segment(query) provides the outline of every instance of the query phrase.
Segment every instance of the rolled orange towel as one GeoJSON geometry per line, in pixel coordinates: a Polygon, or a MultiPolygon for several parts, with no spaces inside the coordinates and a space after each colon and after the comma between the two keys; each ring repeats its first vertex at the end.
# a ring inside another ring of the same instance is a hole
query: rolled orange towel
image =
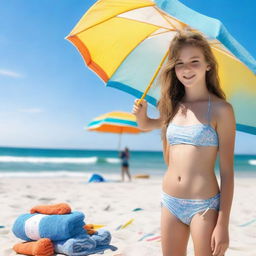
{"type": "Polygon", "coordinates": [[[94,229],[94,225],[92,224],[87,224],[83,226],[85,227],[83,228],[88,229],[94,229]]]}
{"type": "Polygon", "coordinates": [[[92,235],[96,233],[98,231],[94,230],[94,228],[93,224],[87,224],[82,227],[86,230],[89,235],[92,235]]]}
{"type": "Polygon", "coordinates": [[[54,255],[54,246],[50,239],[46,238],[42,238],[37,241],[33,242],[27,242],[19,243],[13,246],[13,250],[17,253],[22,254],[37,256],[50,256],[54,255]]]}
{"type": "Polygon", "coordinates": [[[30,211],[31,214],[36,213],[46,214],[50,215],[57,214],[67,214],[71,213],[71,208],[68,204],[64,203],[58,203],[60,204],[46,205],[40,205],[33,207],[30,211]]]}

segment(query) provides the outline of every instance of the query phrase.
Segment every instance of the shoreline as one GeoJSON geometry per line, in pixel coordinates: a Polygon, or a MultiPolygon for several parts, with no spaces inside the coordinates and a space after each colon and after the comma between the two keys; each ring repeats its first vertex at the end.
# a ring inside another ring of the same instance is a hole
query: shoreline
{"type": "MultiPolygon", "coordinates": [[[[21,171],[0,171],[0,178],[15,178],[25,178],[23,179],[30,178],[79,178],[88,179],[94,174],[100,174],[105,178],[110,181],[115,180],[120,178],[121,172],[119,171],[114,171],[110,172],[97,170],[88,172],[89,171],[70,171],[28,171],[27,172],[21,171]]],[[[148,174],[152,178],[162,178],[166,171],[161,169],[157,170],[153,170],[141,169],[141,171],[131,170],[131,175],[133,176],[143,174],[148,174]]],[[[243,171],[234,171],[235,178],[256,178],[256,168],[255,170],[243,171]]],[[[219,177],[219,170],[215,170],[215,174],[218,179],[219,177]]]]}

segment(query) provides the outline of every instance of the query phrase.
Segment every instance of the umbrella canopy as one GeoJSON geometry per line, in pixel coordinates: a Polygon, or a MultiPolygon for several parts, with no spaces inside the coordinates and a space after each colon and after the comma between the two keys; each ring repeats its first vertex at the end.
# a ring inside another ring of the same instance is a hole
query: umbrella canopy
{"type": "Polygon", "coordinates": [[[87,130],[94,131],[110,133],[116,133],[120,134],[125,133],[130,133],[134,134],[139,133],[143,131],[138,126],[136,121],[136,117],[132,114],[124,112],[109,112],[111,113],[104,114],[94,119],[90,122],[86,128],[87,130]]]}
{"type": "Polygon", "coordinates": [[[109,133],[116,133],[120,135],[119,137],[118,146],[118,150],[120,150],[121,146],[121,136],[123,133],[136,134],[143,132],[147,132],[145,130],[141,130],[138,126],[137,121],[136,123],[136,118],[133,114],[125,112],[111,112],[102,115],[94,119],[90,122],[86,128],[87,130],[92,131],[102,132],[109,133]]]}
{"type": "Polygon", "coordinates": [[[159,88],[156,83],[158,75],[162,65],[166,60],[170,43],[177,31],[189,27],[193,30],[202,32],[207,39],[218,62],[221,86],[235,110],[238,130],[256,134],[256,119],[253,115],[252,110],[256,109],[256,103],[255,99],[256,93],[256,62],[253,58],[228,32],[220,21],[200,14],[188,8],[176,0],[157,0],[153,2],[149,0],[99,0],[85,14],[67,37],[77,48],[83,57],[86,63],[108,86],[116,88],[138,97],[142,97],[155,106],[159,97],[159,88]]]}

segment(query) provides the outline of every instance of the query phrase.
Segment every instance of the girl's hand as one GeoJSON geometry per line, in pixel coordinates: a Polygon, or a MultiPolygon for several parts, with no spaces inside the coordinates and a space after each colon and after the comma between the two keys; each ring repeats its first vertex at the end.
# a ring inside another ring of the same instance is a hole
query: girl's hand
{"type": "Polygon", "coordinates": [[[229,239],[228,228],[220,225],[216,225],[212,234],[211,241],[211,246],[213,253],[212,255],[215,256],[223,256],[229,245],[229,239]]]}
{"type": "Polygon", "coordinates": [[[140,99],[136,99],[134,102],[132,113],[133,114],[137,117],[139,117],[146,116],[147,112],[147,101],[143,99],[139,105],[137,105],[140,99]]]}

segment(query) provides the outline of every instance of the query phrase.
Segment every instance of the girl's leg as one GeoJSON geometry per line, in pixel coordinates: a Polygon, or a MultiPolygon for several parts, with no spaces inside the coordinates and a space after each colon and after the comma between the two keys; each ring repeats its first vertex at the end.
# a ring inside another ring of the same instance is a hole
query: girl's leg
{"type": "Polygon", "coordinates": [[[218,213],[219,212],[213,209],[209,209],[202,218],[201,214],[203,213],[198,213],[194,215],[191,221],[190,226],[191,234],[194,246],[194,250],[195,256],[212,256],[211,245],[211,236],[217,221],[218,213]]]}
{"type": "Polygon", "coordinates": [[[161,222],[161,236],[162,248],[163,256],[184,256],[186,255],[187,245],[189,237],[189,226],[183,223],[175,216],[165,207],[162,207],[161,222]]]}

